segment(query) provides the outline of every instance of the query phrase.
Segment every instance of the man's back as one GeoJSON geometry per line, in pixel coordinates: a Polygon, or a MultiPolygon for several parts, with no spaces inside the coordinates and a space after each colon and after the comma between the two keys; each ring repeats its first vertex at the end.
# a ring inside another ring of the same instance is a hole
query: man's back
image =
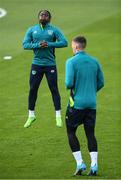
{"type": "Polygon", "coordinates": [[[103,77],[101,69],[99,64],[97,60],[88,55],[83,51],[80,51],[73,57],[68,60],[66,66],[67,67],[66,70],[67,74],[66,83],[67,88],[72,88],[73,92],[74,103],[74,107],[77,109],[86,109],[84,108],[96,109],[96,93],[103,85],[103,77]]]}
{"type": "Polygon", "coordinates": [[[93,176],[97,175],[98,169],[98,148],[97,141],[95,135],[96,113],[96,92],[101,89],[104,85],[104,83],[103,74],[100,66],[97,60],[84,52],[85,49],[87,44],[87,39],[83,36],[77,36],[73,39],[71,44],[74,56],[66,61],[66,77],[65,81],[67,89],[71,90],[70,104],[69,102],[66,112],[66,116],[65,117],[68,139],[71,150],[77,165],[76,168],[74,175],[82,175],[83,171],[86,170],[86,165],[83,160],[78,137],[76,136],[77,128],[81,125],[83,124],[84,130],[86,135],[88,147],[88,149],[90,156],[91,163],[90,166],[90,170],[88,174],[89,176],[93,176]]]}

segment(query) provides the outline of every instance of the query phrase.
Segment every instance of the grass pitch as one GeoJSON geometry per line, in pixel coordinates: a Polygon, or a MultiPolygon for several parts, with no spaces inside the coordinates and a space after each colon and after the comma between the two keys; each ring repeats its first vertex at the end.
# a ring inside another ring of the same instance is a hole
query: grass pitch
{"type": "MultiPolygon", "coordinates": [[[[0,7],[7,9],[7,16],[0,19],[0,179],[73,179],[72,175],[75,168],[75,163],[68,145],[65,126],[62,130],[55,127],[55,115],[51,97],[45,78],[43,80],[40,87],[37,101],[36,112],[37,121],[28,129],[24,129],[23,126],[27,118],[27,102],[29,86],[28,84],[30,68],[32,59],[32,51],[24,51],[22,48],[22,40],[26,30],[30,26],[37,23],[37,14],[40,9],[49,9],[52,13],[52,24],[61,27],[69,42],[69,47],[67,48],[56,50],[56,60],[58,68],[58,73],[59,87],[62,100],[62,109],[63,121],[68,100],[69,92],[66,91],[64,83],[64,73],[66,59],[72,56],[71,45],[71,41],[72,37],[81,34],[87,37],[88,43],[87,52],[92,55],[98,58],[103,68],[105,79],[105,88],[98,94],[97,101],[97,119],[96,132],[99,148],[99,175],[94,179],[115,179],[121,177],[121,158],[120,154],[121,150],[120,136],[121,134],[120,115],[121,111],[120,108],[121,104],[120,99],[121,95],[120,91],[121,85],[121,63],[120,59],[121,53],[120,47],[121,37],[121,0],[58,0],[60,1],[53,0],[4,0],[0,0],[0,7]],[[5,55],[10,55],[14,58],[11,60],[2,60],[5,55]]],[[[83,158],[87,165],[88,169],[83,177],[78,177],[75,179],[93,179],[86,176],[89,169],[90,158],[88,153],[85,135],[82,127],[80,127],[77,133],[80,138],[80,141],[83,158]]]]}

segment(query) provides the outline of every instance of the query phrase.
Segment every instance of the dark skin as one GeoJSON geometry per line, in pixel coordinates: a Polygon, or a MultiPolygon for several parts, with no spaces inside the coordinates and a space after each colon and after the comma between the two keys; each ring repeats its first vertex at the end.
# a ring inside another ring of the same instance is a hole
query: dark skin
{"type": "MultiPolygon", "coordinates": [[[[50,18],[48,12],[46,11],[42,11],[39,15],[38,17],[39,23],[42,25],[43,29],[46,25],[46,24],[50,22],[50,18]]],[[[42,48],[47,48],[48,46],[47,42],[43,40],[43,41],[40,42],[41,49],[42,48]]]]}

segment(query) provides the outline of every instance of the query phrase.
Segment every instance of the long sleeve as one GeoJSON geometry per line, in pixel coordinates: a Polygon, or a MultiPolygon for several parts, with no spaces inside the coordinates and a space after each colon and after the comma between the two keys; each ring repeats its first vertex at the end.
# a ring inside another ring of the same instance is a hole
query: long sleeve
{"type": "Polygon", "coordinates": [[[37,49],[35,48],[40,48],[40,43],[36,42],[38,43],[33,43],[32,36],[32,28],[29,28],[25,35],[23,42],[23,48],[28,50],[37,49]]]}
{"type": "Polygon", "coordinates": [[[65,37],[62,32],[58,29],[56,27],[55,35],[56,41],[54,42],[46,42],[48,43],[48,47],[58,48],[67,47],[68,45],[68,43],[65,37]]]}
{"type": "Polygon", "coordinates": [[[100,65],[98,63],[98,67],[97,78],[97,91],[99,91],[104,85],[104,78],[102,70],[100,65]]]}
{"type": "Polygon", "coordinates": [[[66,63],[66,71],[65,75],[66,73],[65,78],[65,84],[67,89],[72,89],[74,85],[74,70],[73,65],[71,61],[72,60],[68,60],[66,63]]]}

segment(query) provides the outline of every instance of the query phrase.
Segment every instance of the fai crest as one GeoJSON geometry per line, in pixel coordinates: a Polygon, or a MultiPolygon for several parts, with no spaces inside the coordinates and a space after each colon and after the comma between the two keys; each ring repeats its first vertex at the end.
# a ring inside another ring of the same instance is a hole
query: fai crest
{"type": "Polygon", "coordinates": [[[51,35],[53,34],[53,31],[52,30],[48,30],[48,34],[51,35]]]}

